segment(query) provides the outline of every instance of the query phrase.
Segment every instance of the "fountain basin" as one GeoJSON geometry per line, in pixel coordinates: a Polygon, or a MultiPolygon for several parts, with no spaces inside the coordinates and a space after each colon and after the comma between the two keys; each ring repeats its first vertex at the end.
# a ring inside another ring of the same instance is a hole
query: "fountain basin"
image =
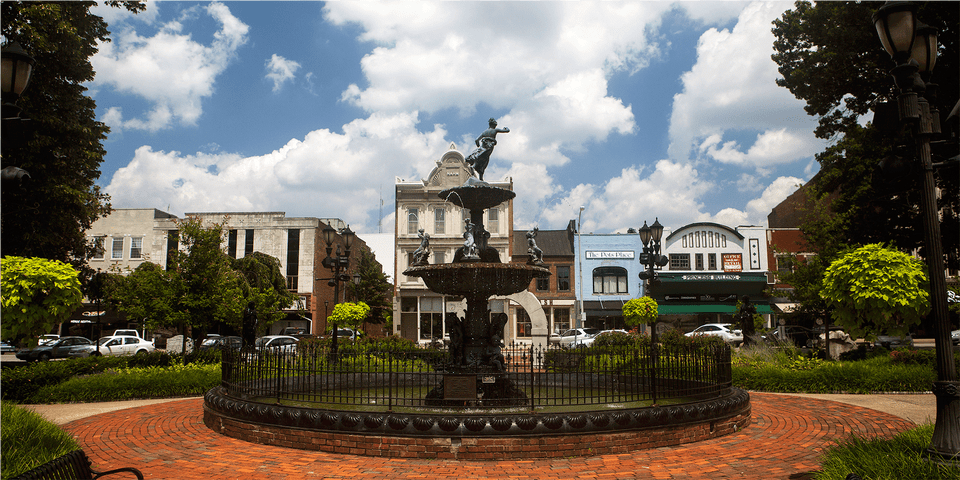
{"type": "Polygon", "coordinates": [[[516,193],[512,191],[497,187],[492,186],[481,182],[477,182],[449,189],[439,192],[438,196],[443,199],[452,203],[462,208],[473,209],[486,209],[494,207],[504,202],[515,198],[516,193]]]}
{"type": "Polygon", "coordinates": [[[405,275],[422,278],[427,287],[432,291],[447,295],[470,297],[501,295],[509,295],[526,290],[529,286],[532,279],[549,276],[551,272],[547,268],[523,264],[507,263],[464,262],[460,263],[430,265],[411,267],[402,273],[405,275]]]}

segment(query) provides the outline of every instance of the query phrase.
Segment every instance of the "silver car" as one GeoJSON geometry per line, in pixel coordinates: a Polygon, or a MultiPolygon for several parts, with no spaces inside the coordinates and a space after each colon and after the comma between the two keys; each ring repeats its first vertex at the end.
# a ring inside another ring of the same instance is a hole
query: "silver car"
{"type": "Polygon", "coordinates": [[[731,328],[732,324],[727,323],[723,324],[713,323],[702,325],[693,331],[684,335],[689,337],[696,336],[716,336],[722,338],[724,342],[736,346],[742,344],[743,338],[741,330],[731,328]]]}
{"type": "Polygon", "coordinates": [[[154,351],[155,347],[153,343],[134,336],[107,336],[99,339],[98,346],[90,346],[90,355],[104,355],[109,356],[136,355],[149,353],[154,351]]]}
{"type": "Polygon", "coordinates": [[[600,332],[600,329],[592,328],[574,328],[566,331],[561,334],[550,337],[549,342],[552,343],[557,343],[563,346],[571,346],[571,344],[592,337],[600,332]]]}

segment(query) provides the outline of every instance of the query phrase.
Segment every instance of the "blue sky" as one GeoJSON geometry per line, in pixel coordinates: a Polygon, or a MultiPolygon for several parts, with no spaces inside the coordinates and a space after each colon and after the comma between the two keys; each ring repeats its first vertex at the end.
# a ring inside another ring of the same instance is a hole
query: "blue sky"
{"type": "Polygon", "coordinates": [[[515,228],[563,229],[584,205],[583,231],[620,232],[655,219],[674,229],[696,221],[764,225],[770,209],[818,171],[813,156],[826,146],[812,135],[815,122],[787,90],[774,84],[778,74],[772,59],[772,21],[793,5],[789,2],[285,2],[193,2],[151,1],[139,16],[100,6],[95,10],[109,22],[112,38],[92,60],[97,78],[88,85],[100,120],[111,126],[100,181],[115,208],[158,208],[173,213],[220,211],[285,211],[288,216],[340,217],[360,233],[393,232],[394,179],[424,179],[451,143],[467,155],[490,116],[512,131],[500,136],[485,179],[512,178],[518,195],[515,205],[515,228]]]}

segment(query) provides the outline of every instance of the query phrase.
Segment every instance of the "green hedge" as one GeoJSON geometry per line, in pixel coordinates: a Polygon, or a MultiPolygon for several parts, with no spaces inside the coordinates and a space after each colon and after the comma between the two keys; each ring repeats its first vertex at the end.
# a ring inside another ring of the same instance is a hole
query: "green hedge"
{"type": "Polygon", "coordinates": [[[793,365],[763,364],[738,365],[736,361],[733,368],[733,385],[747,390],[790,393],[844,393],[907,392],[920,392],[929,391],[936,378],[935,370],[926,365],[896,363],[887,358],[878,358],[854,362],[827,362],[799,357],[793,365]]]}
{"type": "Polygon", "coordinates": [[[108,356],[101,356],[45,362],[35,362],[20,366],[4,368],[0,377],[0,399],[19,403],[30,403],[28,399],[33,398],[42,387],[59,384],[77,376],[90,375],[110,370],[117,370],[128,368],[168,367],[177,364],[220,364],[220,353],[216,351],[195,352],[184,356],[158,351],[150,354],[118,357],[108,356]]]}
{"type": "Polygon", "coordinates": [[[0,434],[0,478],[5,479],[12,478],[66,454],[81,448],[74,438],[58,426],[44,419],[40,415],[8,402],[1,402],[0,423],[2,427],[0,434]]]}
{"type": "Polygon", "coordinates": [[[163,367],[131,368],[104,371],[96,374],[74,377],[56,385],[48,385],[39,389],[35,394],[25,399],[25,403],[73,403],[115,401],[133,399],[200,396],[221,383],[221,370],[219,365],[195,364],[177,364],[163,367]]]}

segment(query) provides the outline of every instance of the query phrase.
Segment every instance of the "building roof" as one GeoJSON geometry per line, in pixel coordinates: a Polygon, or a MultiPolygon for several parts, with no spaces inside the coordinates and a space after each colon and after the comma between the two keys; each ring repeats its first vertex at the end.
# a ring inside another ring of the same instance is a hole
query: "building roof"
{"type": "MultiPolygon", "coordinates": [[[[536,239],[536,244],[542,251],[544,256],[568,256],[573,257],[575,253],[573,240],[574,236],[574,232],[570,228],[563,230],[539,230],[536,239]]],[[[526,238],[527,230],[515,230],[513,237],[513,251],[515,255],[526,255],[527,249],[527,242],[526,238]]]]}

